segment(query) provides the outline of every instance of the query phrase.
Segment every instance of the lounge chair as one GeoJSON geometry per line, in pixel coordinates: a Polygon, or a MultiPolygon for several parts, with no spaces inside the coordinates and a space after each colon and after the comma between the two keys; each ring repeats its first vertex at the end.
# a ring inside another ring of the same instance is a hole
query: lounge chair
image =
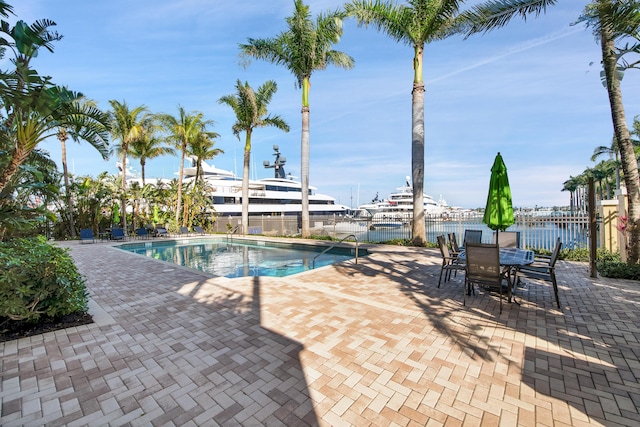
{"type": "Polygon", "coordinates": [[[465,247],[466,270],[464,300],[463,305],[466,305],[466,295],[469,294],[475,285],[490,291],[498,292],[500,296],[500,313],[502,313],[502,298],[505,288],[509,299],[511,299],[511,290],[509,285],[504,287],[502,283],[504,279],[508,279],[506,272],[502,270],[500,263],[499,248],[497,244],[468,243],[465,247]]]}
{"type": "Polygon", "coordinates": [[[80,242],[83,243],[89,242],[90,243],[94,243],[95,241],[96,240],[92,230],[90,229],[81,229],[80,232],[80,242]]]}
{"type": "Polygon", "coordinates": [[[120,228],[113,228],[111,232],[111,239],[114,240],[124,240],[126,236],[125,237],[124,229],[120,228]]]}
{"type": "Polygon", "coordinates": [[[155,236],[158,237],[167,237],[169,234],[166,228],[162,227],[157,227],[155,230],[155,236]]]}
{"type": "Polygon", "coordinates": [[[188,229],[188,227],[180,227],[180,234],[183,235],[187,235],[187,237],[190,233],[188,229]]]}
{"type": "Polygon", "coordinates": [[[136,236],[141,239],[147,239],[149,236],[147,229],[145,227],[141,227],[137,229],[136,230],[136,236]]]}
{"type": "Polygon", "coordinates": [[[438,235],[437,238],[438,243],[442,257],[442,264],[439,278],[438,287],[439,288],[441,284],[442,280],[443,272],[445,272],[445,283],[450,279],[451,272],[454,271],[457,275],[457,270],[465,270],[465,265],[460,263],[457,257],[450,254],[444,235],[438,235]]]}
{"type": "Polygon", "coordinates": [[[198,226],[193,226],[193,232],[197,234],[203,235],[206,234],[202,227],[198,226]]]}
{"type": "Polygon", "coordinates": [[[518,267],[516,271],[516,285],[520,282],[521,277],[527,277],[535,279],[540,279],[552,282],[557,307],[560,308],[557,282],[555,272],[555,265],[562,247],[562,243],[559,237],[551,256],[536,256],[533,263],[525,266],[518,267]]]}

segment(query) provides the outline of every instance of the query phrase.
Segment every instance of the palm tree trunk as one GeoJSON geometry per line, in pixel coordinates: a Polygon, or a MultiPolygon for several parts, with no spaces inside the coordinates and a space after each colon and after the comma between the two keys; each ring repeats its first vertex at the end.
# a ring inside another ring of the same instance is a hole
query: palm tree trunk
{"type": "Polygon", "coordinates": [[[121,207],[121,216],[122,228],[126,234],[127,229],[126,208],[126,202],[127,204],[126,195],[126,158],[128,149],[128,145],[123,142],[122,147],[123,152],[122,157],[122,179],[121,184],[122,188],[121,207]]]}
{"type": "Polygon", "coordinates": [[[180,216],[182,204],[182,184],[184,172],[184,163],[186,148],[186,140],[182,142],[181,155],[181,159],[180,163],[178,183],[177,196],[176,216],[175,218],[176,226],[181,226],[180,220],[180,216]]]}
{"type": "Polygon", "coordinates": [[[413,194],[413,216],[412,235],[413,233],[412,245],[417,246],[426,246],[426,241],[425,219],[424,204],[424,157],[425,153],[424,134],[424,94],[425,90],[422,75],[423,46],[415,46],[414,69],[414,81],[412,93],[412,157],[411,161],[413,194]]]}
{"type": "Polygon", "coordinates": [[[310,110],[308,106],[303,106],[302,111],[302,125],[301,148],[301,195],[302,211],[301,215],[302,223],[302,228],[301,232],[302,238],[308,238],[310,234],[309,197],[309,171],[310,149],[310,110]]]}
{"type": "Polygon", "coordinates": [[[67,214],[68,219],[69,223],[69,227],[70,237],[74,240],[76,236],[75,227],[75,223],[71,198],[70,189],[68,169],[67,163],[66,146],[66,141],[67,137],[65,131],[64,134],[60,131],[59,137],[61,144],[61,152],[62,158],[63,174],[65,186],[65,194],[67,214]]]}
{"type": "Polygon", "coordinates": [[[638,170],[638,163],[635,156],[633,145],[627,125],[619,80],[617,76],[617,58],[615,52],[615,42],[614,35],[610,27],[605,24],[606,20],[601,19],[602,26],[601,33],[601,44],[603,60],[614,130],[619,146],[621,161],[628,199],[628,215],[629,251],[627,260],[629,264],[638,264],[640,260],[640,180],[638,170]]]}
{"type": "Polygon", "coordinates": [[[244,153],[242,188],[242,233],[247,235],[249,223],[249,183],[251,139],[251,130],[246,130],[246,137],[244,153]]]}

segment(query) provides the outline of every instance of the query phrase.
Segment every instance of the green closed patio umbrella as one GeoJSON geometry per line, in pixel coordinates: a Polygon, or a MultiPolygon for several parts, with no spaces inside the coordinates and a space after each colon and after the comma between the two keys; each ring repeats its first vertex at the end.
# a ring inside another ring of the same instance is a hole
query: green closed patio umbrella
{"type": "Polygon", "coordinates": [[[513,212],[511,191],[509,185],[507,170],[506,166],[500,153],[498,152],[491,170],[491,175],[488,196],[483,221],[489,228],[497,232],[503,231],[515,222],[513,212]]]}
{"type": "Polygon", "coordinates": [[[118,202],[114,203],[112,208],[113,216],[113,224],[117,224],[116,225],[120,223],[120,208],[118,202]]]}

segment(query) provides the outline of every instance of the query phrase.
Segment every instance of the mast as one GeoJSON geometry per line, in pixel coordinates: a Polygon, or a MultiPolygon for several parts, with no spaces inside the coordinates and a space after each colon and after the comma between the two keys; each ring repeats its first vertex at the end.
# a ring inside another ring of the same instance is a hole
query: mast
{"type": "Polygon", "coordinates": [[[275,159],[273,164],[270,164],[269,160],[264,160],[263,164],[265,168],[274,168],[274,178],[279,178],[286,179],[286,173],[285,175],[284,165],[286,162],[286,158],[280,154],[278,145],[273,145],[275,159]]]}

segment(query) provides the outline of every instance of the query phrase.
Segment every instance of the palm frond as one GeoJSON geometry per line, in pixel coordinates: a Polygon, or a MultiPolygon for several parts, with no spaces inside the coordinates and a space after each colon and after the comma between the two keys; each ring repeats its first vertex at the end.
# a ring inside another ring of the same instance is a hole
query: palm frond
{"type": "Polygon", "coordinates": [[[546,11],[547,7],[556,4],[558,0],[490,0],[485,3],[475,6],[468,10],[460,14],[456,21],[457,33],[464,33],[466,38],[473,34],[481,32],[485,33],[496,28],[502,27],[509,23],[512,19],[519,16],[525,21],[529,15],[538,16],[546,11]]]}

